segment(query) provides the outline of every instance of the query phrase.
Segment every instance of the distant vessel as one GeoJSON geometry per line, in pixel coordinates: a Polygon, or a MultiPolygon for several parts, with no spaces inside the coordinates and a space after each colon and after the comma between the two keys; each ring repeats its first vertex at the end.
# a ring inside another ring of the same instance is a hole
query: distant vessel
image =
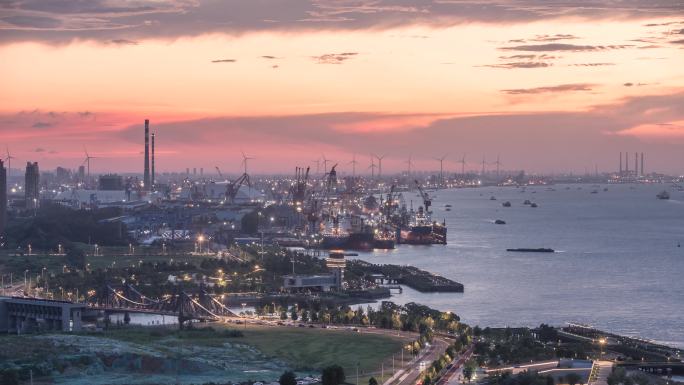
{"type": "Polygon", "coordinates": [[[506,249],[506,251],[511,252],[531,252],[550,253],[554,253],[555,251],[554,249],[548,248],[508,248],[510,249],[506,249]]]}
{"type": "Polygon", "coordinates": [[[510,201],[505,201],[507,202],[502,203],[502,206],[505,207],[511,207],[511,205],[510,201]]]}
{"type": "Polygon", "coordinates": [[[531,202],[530,207],[535,208],[539,207],[538,206],[536,203],[532,203],[531,202]]]}
{"type": "Polygon", "coordinates": [[[492,200],[496,200],[496,197],[495,196],[491,196],[490,199],[490,200],[494,201],[492,200]]]}
{"type": "Polygon", "coordinates": [[[504,220],[498,219],[494,221],[495,224],[502,225],[506,224],[506,222],[504,220]]]}
{"type": "Polygon", "coordinates": [[[529,200],[526,200],[522,203],[525,205],[530,205],[533,203],[529,200]]]}
{"type": "Polygon", "coordinates": [[[663,191],[657,194],[656,196],[657,198],[662,200],[666,200],[670,199],[670,195],[667,191],[663,190],[663,191]]]}

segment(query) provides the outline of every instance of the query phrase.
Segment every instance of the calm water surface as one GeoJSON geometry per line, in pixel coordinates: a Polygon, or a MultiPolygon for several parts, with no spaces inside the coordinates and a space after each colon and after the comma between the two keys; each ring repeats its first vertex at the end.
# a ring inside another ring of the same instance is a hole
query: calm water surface
{"type": "MultiPolygon", "coordinates": [[[[449,228],[448,246],[401,246],[394,250],[360,254],[359,258],[376,263],[410,264],[455,280],[466,285],[464,294],[424,294],[408,289],[393,299],[401,303],[413,301],[458,313],[467,323],[494,326],[535,326],[542,322],[559,325],[569,321],[577,321],[625,335],[637,335],[684,348],[684,194],[664,185],[557,185],[524,189],[495,187],[475,189],[443,190],[433,193],[433,219],[446,219],[449,228]],[[519,247],[551,247],[558,253],[511,253],[504,250],[519,247]],[[655,194],[667,188],[673,197],[668,201],[656,199],[655,194]],[[537,209],[522,204],[525,198],[537,203],[537,209]],[[506,225],[493,225],[495,219],[506,220],[506,225]],[[511,201],[512,208],[501,207],[504,201],[511,201]],[[453,205],[451,211],[445,211],[445,204],[453,205]]],[[[421,200],[413,193],[405,193],[405,198],[417,207],[421,200]]]]}

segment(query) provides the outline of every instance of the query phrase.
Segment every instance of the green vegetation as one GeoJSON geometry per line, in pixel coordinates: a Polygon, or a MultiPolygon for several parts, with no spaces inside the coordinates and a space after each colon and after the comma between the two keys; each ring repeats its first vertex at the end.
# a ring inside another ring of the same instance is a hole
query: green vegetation
{"type": "Polygon", "coordinates": [[[15,218],[10,221],[6,230],[8,249],[19,248],[26,249],[29,244],[37,250],[56,250],[59,244],[63,245],[66,249],[71,248],[73,243],[90,243],[102,245],[124,245],[129,243],[125,226],[119,222],[103,222],[102,220],[122,215],[120,209],[110,208],[95,210],[74,210],[55,204],[48,204],[41,207],[34,216],[23,218],[15,218]]]}
{"type": "Polygon", "coordinates": [[[535,372],[524,372],[517,375],[513,375],[509,372],[502,372],[488,377],[488,381],[490,385],[554,385],[554,381],[553,377],[540,375],[535,372]]]}
{"type": "Polygon", "coordinates": [[[491,367],[500,365],[519,364],[524,362],[544,360],[560,357],[562,352],[551,344],[545,343],[535,338],[530,329],[526,328],[489,328],[481,329],[476,327],[474,330],[475,336],[479,335],[483,338],[476,343],[474,351],[477,356],[478,364],[482,366],[486,365],[491,367]]]}
{"type": "Polygon", "coordinates": [[[290,371],[286,371],[280,376],[279,381],[280,385],[297,385],[297,381],[294,372],[290,371]]]}
{"type": "Polygon", "coordinates": [[[325,367],[322,371],[322,377],[321,379],[322,385],[339,385],[344,383],[346,377],[345,376],[344,369],[338,365],[330,365],[332,366],[325,367]]]}
{"type": "MultiPolygon", "coordinates": [[[[163,328],[159,327],[155,328],[129,326],[120,328],[111,328],[102,336],[108,338],[129,342],[141,344],[149,344],[165,340],[174,339],[180,343],[188,345],[211,346],[220,346],[229,338],[233,342],[242,342],[243,332],[239,330],[222,327],[210,327],[188,328],[181,330],[174,328],[163,328]]],[[[80,335],[101,335],[96,333],[80,333],[80,335]]]]}
{"type": "Polygon", "coordinates": [[[353,332],[348,330],[324,330],[312,328],[283,328],[249,327],[244,332],[244,337],[239,341],[253,346],[267,355],[281,359],[298,370],[313,370],[336,364],[348,369],[355,368],[358,362],[360,370],[364,371],[377,370],[384,358],[400,351],[405,342],[395,337],[353,332]]]}

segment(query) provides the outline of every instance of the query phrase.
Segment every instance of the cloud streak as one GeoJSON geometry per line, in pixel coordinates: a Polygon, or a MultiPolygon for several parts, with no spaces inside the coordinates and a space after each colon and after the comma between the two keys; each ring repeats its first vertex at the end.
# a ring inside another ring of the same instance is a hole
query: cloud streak
{"type": "Polygon", "coordinates": [[[520,89],[509,89],[501,90],[501,92],[511,95],[526,95],[548,93],[561,93],[581,91],[591,91],[597,85],[591,84],[587,84],[581,83],[579,84],[565,84],[554,86],[540,87],[520,89]]]}
{"type": "Polygon", "coordinates": [[[546,52],[564,52],[562,51],[573,52],[601,51],[627,48],[633,45],[581,45],[558,43],[550,43],[548,44],[524,45],[500,47],[499,50],[512,51],[546,52]]]}
{"type": "Polygon", "coordinates": [[[351,59],[359,54],[356,52],[345,52],[339,53],[326,54],[318,56],[313,56],[312,58],[316,63],[321,64],[341,64],[350,59],[351,59]]]}
{"type": "MultiPolygon", "coordinates": [[[[265,0],[209,0],[205,1],[183,0],[160,1],[152,0],[125,1],[121,0],[59,1],[29,0],[0,1],[0,41],[33,40],[63,42],[79,39],[106,41],[121,39],[136,41],[147,38],[174,38],[212,33],[226,33],[234,35],[259,31],[305,31],[314,29],[337,30],[367,30],[419,25],[441,27],[472,22],[497,23],[522,23],[571,17],[593,20],[622,18],[641,19],[684,15],[684,4],[678,0],[663,0],[656,3],[649,0],[633,0],[629,2],[525,0],[514,2],[502,0],[284,0],[276,2],[265,0]]],[[[575,38],[567,34],[536,35],[536,41],[553,41],[575,38]]]]}

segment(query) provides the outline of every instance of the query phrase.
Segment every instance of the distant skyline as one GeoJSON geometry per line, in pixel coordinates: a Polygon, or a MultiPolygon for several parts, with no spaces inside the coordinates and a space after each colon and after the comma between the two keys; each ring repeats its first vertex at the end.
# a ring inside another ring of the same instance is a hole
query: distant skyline
{"type": "Polygon", "coordinates": [[[500,155],[503,169],[524,169],[533,172],[617,171],[619,152],[645,152],[645,170],[684,174],[684,3],[678,1],[519,0],[299,0],[201,1],[117,0],[61,1],[19,0],[0,4],[0,144],[4,159],[6,145],[12,154],[12,167],[23,168],[27,161],[38,161],[42,171],[61,166],[74,169],[83,163],[85,146],[92,157],[91,172],[142,172],[144,118],[156,134],[156,173],[203,167],[210,174],[217,165],[224,173],[240,172],[241,150],[255,158],[249,165],[254,173],[291,172],[295,166],[313,166],[322,155],[339,163],[338,169],[351,172],[350,160],[355,152],[358,173],[367,173],[371,153],[387,154],[382,166],[385,174],[406,169],[409,154],[416,170],[440,168],[435,158],[449,154],[443,165],[448,172],[460,171],[463,154],[469,170],[479,170],[483,155],[492,163],[500,155]]]}

